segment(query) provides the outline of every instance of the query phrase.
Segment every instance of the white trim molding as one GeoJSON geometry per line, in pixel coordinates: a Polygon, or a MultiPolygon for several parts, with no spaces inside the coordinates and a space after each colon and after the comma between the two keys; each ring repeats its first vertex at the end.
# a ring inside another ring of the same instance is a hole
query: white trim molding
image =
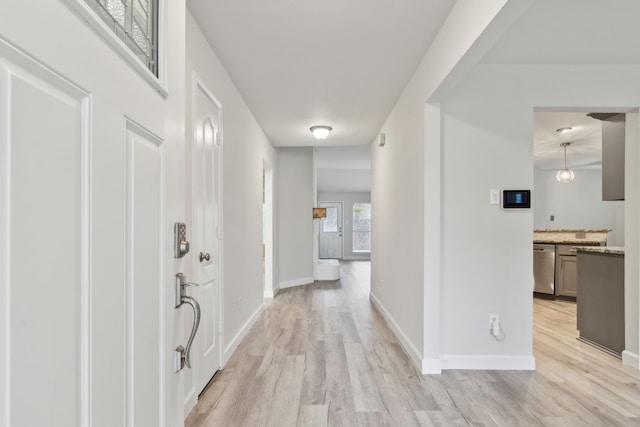
{"type": "Polygon", "coordinates": [[[260,304],[258,308],[249,318],[231,341],[224,351],[223,359],[221,368],[224,367],[241,342],[247,334],[251,327],[253,326],[264,311],[264,304],[260,304]]]}
{"type": "Polygon", "coordinates": [[[277,288],[278,289],[273,291],[276,295],[278,290],[297,286],[304,285],[309,285],[314,283],[314,279],[313,277],[309,277],[307,278],[303,278],[279,283],[277,288]]]}
{"type": "Polygon", "coordinates": [[[625,350],[622,353],[622,360],[623,364],[629,366],[633,367],[637,369],[640,369],[640,358],[638,354],[625,350]]]}
{"type": "Polygon", "coordinates": [[[440,359],[422,359],[421,373],[424,375],[440,375],[442,372],[442,363],[440,359]]]}
{"type": "Polygon", "coordinates": [[[533,356],[487,355],[441,355],[442,370],[452,370],[454,369],[463,370],[535,370],[535,360],[533,356]]]}
{"type": "MultiPolygon", "coordinates": [[[[423,374],[425,374],[423,367],[423,356],[412,343],[378,299],[373,292],[370,292],[370,300],[382,315],[398,339],[400,344],[407,353],[418,369],[420,369],[423,374]]],[[[441,373],[439,372],[429,372],[432,373],[441,373]]]]}
{"type": "Polygon", "coordinates": [[[433,358],[429,359],[425,358],[411,342],[389,313],[380,302],[373,292],[370,292],[370,299],[373,304],[380,312],[387,322],[389,326],[398,339],[403,348],[423,375],[436,375],[441,374],[443,370],[459,369],[464,370],[535,370],[535,360],[533,356],[477,355],[442,355],[438,358],[433,358]]]}

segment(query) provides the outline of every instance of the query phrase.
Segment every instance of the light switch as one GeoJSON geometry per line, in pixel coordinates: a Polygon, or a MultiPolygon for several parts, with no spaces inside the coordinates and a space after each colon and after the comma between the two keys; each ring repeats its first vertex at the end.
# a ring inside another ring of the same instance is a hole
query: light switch
{"type": "Polygon", "coordinates": [[[492,205],[499,205],[500,201],[500,193],[499,189],[491,189],[490,192],[490,199],[489,203],[492,205]]]}

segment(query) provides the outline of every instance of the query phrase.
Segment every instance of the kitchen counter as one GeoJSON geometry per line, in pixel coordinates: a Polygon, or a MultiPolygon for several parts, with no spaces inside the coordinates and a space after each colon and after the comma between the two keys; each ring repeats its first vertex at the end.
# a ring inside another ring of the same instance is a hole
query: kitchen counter
{"type": "Polygon", "coordinates": [[[607,237],[609,230],[587,229],[575,229],[571,230],[567,229],[559,229],[557,230],[534,230],[533,239],[533,243],[550,244],[566,244],[580,246],[605,246],[607,241],[607,237]]]}
{"type": "Polygon", "coordinates": [[[591,233],[607,233],[613,231],[609,229],[537,229],[533,231],[536,233],[591,233]]]}
{"type": "Polygon", "coordinates": [[[606,246],[576,246],[575,249],[579,252],[597,253],[604,254],[624,255],[625,252],[624,247],[606,246]]]}

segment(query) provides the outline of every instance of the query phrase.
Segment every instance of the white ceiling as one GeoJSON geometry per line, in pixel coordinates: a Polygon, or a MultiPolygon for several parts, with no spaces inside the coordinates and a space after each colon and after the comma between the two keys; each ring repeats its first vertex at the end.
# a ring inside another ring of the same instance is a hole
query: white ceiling
{"type": "MultiPolygon", "coordinates": [[[[342,146],[367,145],[372,142],[455,1],[451,0],[406,0],[384,1],[351,0],[297,1],[223,0],[187,0],[188,7],[264,131],[274,146],[342,146]],[[325,123],[335,128],[328,139],[320,143],[311,136],[309,126],[325,123]]],[[[492,64],[640,64],[640,0],[534,0],[526,12],[480,62],[492,64]]],[[[585,116],[588,111],[604,111],[594,105],[560,112],[535,112],[534,165],[541,169],[556,169],[562,165],[563,156],[560,142],[573,141],[567,152],[570,167],[600,167],[600,122],[585,116]],[[568,126],[575,128],[570,134],[560,136],[554,130],[568,126]]],[[[334,165],[319,166],[318,182],[326,186],[324,191],[333,191],[337,181],[363,188],[363,169],[346,167],[340,163],[340,157],[333,156],[334,165]]]]}
{"type": "Polygon", "coordinates": [[[371,144],[456,0],[454,0],[244,0],[187,0],[188,8],[223,64],[260,125],[274,146],[349,145],[371,144]],[[312,137],[308,127],[320,124],[328,124],[335,129],[324,142],[320,143],[312,137]]]}
{"type": "Polygon", "coordinates": [[[534,0],[531,6],[483,59],[482,63],[522,64],[640,64],[640,26],[638,22],[640,15],[640,1],[636,0],[534,0]]]}
{"type": "Polygon", "coordinates": [[[579,168],[583,167],[594,168],[600,168],[602,161],[601,153],[602,141],[602,125],[600,121],[587,116],[585,112],[535,112],[534,117],[534,168],[548,170],[563,168],[564,152],[561,143],[566,142],[572,142],[567,148],[567,165],[571,168],[579,168]],[[560,133],[556,129],[571,127],[571,131],[560,133]]]}
{"type": "MultiPolygon", "coordinates": [[[[591,65],[612,64],[640,64],[640,0],[535,0],[527,11],[511,28],[481,61],[487,64],[591,65]]],[[[549,170],[560,168],[563,163],[563,152],[560,142],[572,142],[567,151],[567,165],[573,168],[601,168],[601,122],[586,116],[587,112],[629,112],[625,105],[618,109],[605,109],[594,106],[569,107],[559,112],[536,112],[534,118],[534,167],[549,170]],[[574,127],[573,131],[560,136],[555,130],[562,127],[574,127]]]]}

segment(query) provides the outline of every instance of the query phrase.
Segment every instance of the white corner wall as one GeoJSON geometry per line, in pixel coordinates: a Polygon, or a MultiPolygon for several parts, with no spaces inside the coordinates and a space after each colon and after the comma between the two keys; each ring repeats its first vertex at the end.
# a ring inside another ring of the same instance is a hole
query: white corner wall
{"type": "Polygon", "coordinates": [[[318,202],[328,201],[339,201],[343,202],[343,215],[344,219],[343,224],[343,260],[370,260],[370,253],[353,252],[353,223],[353,207],[354,203],[371,203],[371,196],[370,192],[318,192],[318,202]]]}
{"type": "MultiPolygon", "coordinates": [[[[561,108],[566,106],[588,108],[638,107],[640,103],[640,82],[636,77],[640,66],[533,66],[483,65],[476,68],[442,105],[443,115],[443,242],[442,325],[443,367],[481,367],[483,358],[521,360],[525,366],[532,349],[531,282],[531,231],[533,224],[532,212],[505,212],[488,205],[488,188],[520,187],[529,189],[533,183],[532,143],[533,111],[535,107],[561,108]],[[489,312],[500,314],[507,338],[498,344],[485,332],[489,312]],[[553,83],[563,81],[561,88],[553,83]]],[[[638,301],[632,301],[626,313],[626,329],[629,333],[626,345],[629,354],[637,356],[638,340],[638,301]]],[[[628,253],[625,260],[628,268],[637,269],[637,254],[628,253]]],[[[637,223],[639,214],[625,205],[625,216],[637,223]]],[[[626,282],[627,292],[636,296],[638,284],[626,282]]],[[[627,144],[637,144],[637,132],[627,144]]],[[[636,162],[630,165],[631,172],[639,167],[636,162]]],[[[631,190],[639,183],[630,182],[631,190]]]]}
{"type": "MultiPolygon", "coordinates": [[[[409,239],[394,226],[399,211],[410,210],[404,202],[404,193],[421,198],[422,187],[416,178],[422,173],[422,165],[413,165],[411,159],[421,157],[425,105],[417,102],[419,94],[410,92],[411,87],[420,88],[420,84],[412,81],[384,127],[388,143],[383,149],[373,148],[373,184],[372,199],[377,218],[385,227],[374,227],[374,252],[372,256],[372,293],[402,337],[407,337],[409,354],[423,349],[423,367],[440,365],[443,369],[533,369],[532,344],[531,245],[534,211],[505,211],[489,203],[489,189],[533,188],[533,112],[536,107],[554,108],[571,107],[597,108],[636,107],[640,105],[640,66],[539,66],[479,65],[435,108],[440,110],[440,130],[426,140],[426,161],[442,170],[432,179],[440,181],[441,194],[425,200],[427,211],[440,204],[440,241],[424,242],[426,248],[440,248],[438,293],[433,291],[431,282],[425,293],[437,295],[437,301],[425,301],[421,307],[414,307],[414,302],[422,299],[422,259],[408,262],[392,249],[422,243],[418,231],[409,239]],[[506,337],[501,343],[488,334],[488,313],[499,313],[506,337]],[[393,277],[393,294],[386,293],[379,280],[387,282],[393,277]],[[428,353],[430,348],[438,348],[437,362],[428,353]],[[429,157],[440,152],[440,162],[429,157]],[[390,150],[395,142],[401,153],[390,150]],[[421,330],[425,331],[424,342],[418,337],[421,330]],[[424,315],[425,325],[417,325],[424,315]],[[440,310],[435,320],[430,315],[440,310]]],[[[626,312],[627,350],[630,359],[638,360],[638,301],[630,301],[626,312]]],[[[638,223],[637,204],[626,202],[625,219],[638,223]]],[[[638,254],[627,252],[626,268],[637,271],[638,254]]],[[[412,224],[420,219],[401,211],[399,223],[412,224]]],[[[637,296],[638,283],[626,282],[628,295],[637,296]]],[[[631,181],[628,193],[632,194],[639,183],[631,181]]],[[[428,216],[421,219],[431,228],[433,218],[428,216]]],[[[639,168],[636,161],[630,168],[639,168]]]]}
{"type": "Polygon", "coordinates": [[[380,148],[376,143],[371,143],[372,177],[371,201],[372,205],[371,294],[371,299],[383,314],[415,363],[420,365],[423,357],[423,317],[424,313],[423,296],[424,285],[423,270],[424,197],[423,176],[424,171],[422,137],[422,110],[414,111],[402,105],[395,109],[393,119],[388,121],[382,131],[386,133],[386,145],[380,148]]]}
{"type": "Polygon", "coordinates": [[[313,230],[312,209],[315,205],[315,189],[313,148],[309,147],[301,147],[291,148],[277,148],[278,160],[278,175],[277,179],[278,201],[279,282],[273,293],[277,293],[277,289],[312,283],[314,282],[313,265],[313,230]]]}
{"type": "MultiPolygon", "coordinates": [[[[194,70],[222,105],[223,153],[223,265],[223,335],[224,357],[226,361],[263,307],[262,232],[262,171],[265,160],[277,172],[277,161],[276,152],[259,126],[213,50],[204,37],[192,16],[188,13],[187,20],[186,51],[187,124],[191,123],[190,111],[191,101],[191,78],[194,70]]],[[[275,196],[277,201],[277,188],[275,196]]]]}
{"type": "Polygon", "coordinates": [[[595,170],[575,169],[576,179],[570,183],[559,183],[556,178],[556,171],[534,169],[534,185],[532,195],[532,201],[534,213],[534,229],[611,229],[608,238],[608,246],[624,246],[624,201],[602,201],[602,170],[595,170]],[[550,220],[550,215],[554,215],[554,221],[550,220]]]}

